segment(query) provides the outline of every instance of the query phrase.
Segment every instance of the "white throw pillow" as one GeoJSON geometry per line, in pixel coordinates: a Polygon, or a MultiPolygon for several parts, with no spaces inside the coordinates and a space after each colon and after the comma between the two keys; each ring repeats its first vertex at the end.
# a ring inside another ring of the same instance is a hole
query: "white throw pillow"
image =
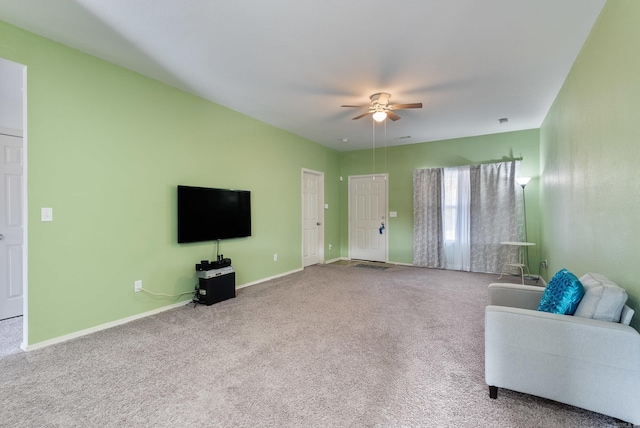
{"type": "Polygon", "coordinates": [[[583,285],[585,293],[574,314],[576,316],[614,322],[620,322],[621,313],[628,297],[626,291],[602,275],[593,273],[587,273],[579,279],[583,285]]]}

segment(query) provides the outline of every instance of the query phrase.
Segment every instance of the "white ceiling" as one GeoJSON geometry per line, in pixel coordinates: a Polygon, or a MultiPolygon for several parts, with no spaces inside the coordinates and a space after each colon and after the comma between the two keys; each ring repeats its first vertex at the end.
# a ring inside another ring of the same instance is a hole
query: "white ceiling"
{"type": "MultiPolygon", "coordinates": [[[[372,128],[370,116],[353,122],[355,116],[366,111],[339,107],[343,104],[368,104],[371,93],[390,92],[392,103],[423,102],[423,109],[397,111],[403,119],[386,124],[386,141],[388,146],[526,129],[539,128],[606,0],[329,0],[309,2],[297,0],[249,0],[237,1],[187,0],[0,0],[0,19],[17,26],[120,65],[337,150],[350,150],[372,147],[372,128]],[[502,116],[510,119],[505,125],[497,122],[502,116]]],[[[382,126],[377,127],[377,139],[385,133],[382,126]]]]}

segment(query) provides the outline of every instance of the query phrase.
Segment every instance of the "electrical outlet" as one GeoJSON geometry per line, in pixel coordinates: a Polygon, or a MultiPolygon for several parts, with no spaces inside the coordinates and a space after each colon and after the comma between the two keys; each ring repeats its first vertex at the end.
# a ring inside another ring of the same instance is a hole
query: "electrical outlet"
{"type": "Polygon", "coordinates": [[[134,292],[138,292],[142,291],[142,280],[136,280],[134,283],[134,292]]]}
{"type": "Polygon", "coordinates": [[[276,252],[273,256],[273,260],[276,261],[278,260],[278,255],[276,252]]]}
{"type": "Polygon", "coordinates": [[[548,263],[546,259],[544,260],[540,263],[540,266],[545,269],[549,268],[548,267],[548,263]]]}
{"type": "Polygon", "coordinates": [[[333,244],[329,244],[328,247],[329,250],[331,250],[333,246],[331,245],[333,244]]]}

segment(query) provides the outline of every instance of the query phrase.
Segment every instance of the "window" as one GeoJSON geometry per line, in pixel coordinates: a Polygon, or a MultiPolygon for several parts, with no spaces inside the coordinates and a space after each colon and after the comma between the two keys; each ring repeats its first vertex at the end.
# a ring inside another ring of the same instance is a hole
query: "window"
{"type": "Polygon", "coordinates": [[[442,222],[445,256],[445,269],[470,270],[470,169],[467,165],[463,167],[449,168],[443,168],[442,195],[442,222]]]}
{"type": "Polygon", "coordinates": [[[445,241],[455,241],[456,237],[456,227],[458,211],[458,175],[457,170],[449,168],[444,168],[443,195],[443,223],[444,237],[445,241]]]}

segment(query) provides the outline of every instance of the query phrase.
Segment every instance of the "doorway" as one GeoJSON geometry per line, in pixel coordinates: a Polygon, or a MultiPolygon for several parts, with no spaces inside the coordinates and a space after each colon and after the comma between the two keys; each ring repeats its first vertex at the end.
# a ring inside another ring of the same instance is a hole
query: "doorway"
{"type": "Polygon", "coordinates": [[[27,307],[26,296],[27,260],[26,221],[27,217],[26,168],[26,125],[26,66],[0,58],[0,273],[0,323],[15,323],[18,316],[20,329],[11,329],[21,336],[23,350],[27,343],[27,307]]]}
{"type": "Polygon", "coordinates": [[[22,137],[7,134],[8,131],[0,130],[0,266],[2,266],[0,278],[0,320],[11,318],[23,315],[23,256],[24,216],[22,207],[23,157],[23,146],[22,137]]]}
{"type": "Polygon", "coordinates": [[[302,173],[302,245],[303,267],[325,262],[324,261],[324,173],[303,168],[302,173]]]}
{"type": "Polygon", "coordinates": [[[388,232],[387,213],[388,187],[388,174],[376,174],[372,175],[349,176],[349,258],[363,260],[383,262],[387,261],[388,232]]]}

